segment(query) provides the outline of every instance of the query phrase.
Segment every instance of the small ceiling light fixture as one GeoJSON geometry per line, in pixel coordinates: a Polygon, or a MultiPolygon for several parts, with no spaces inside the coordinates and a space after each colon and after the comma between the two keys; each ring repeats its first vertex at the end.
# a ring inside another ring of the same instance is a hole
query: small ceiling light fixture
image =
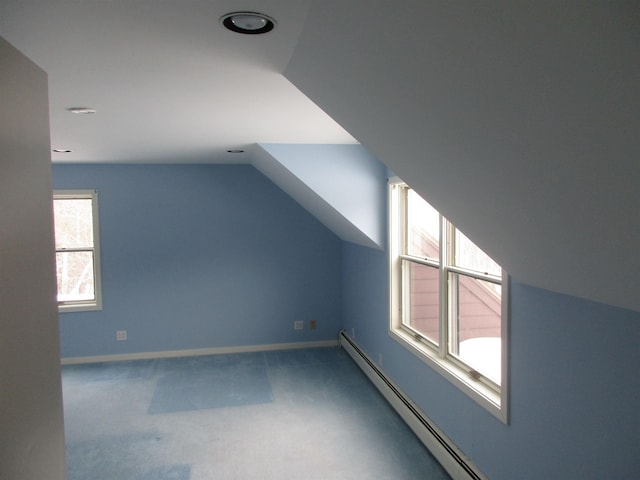
{"type": "Polygon", "coordinates": [[[85,114],[83,115],[91,114],[95,114],[96,112],[97,111],[93,108],[85,107],[71,107],[66,109],[68,110],[68,111],[75,114],[85,114]]]}
{"type": "Polygon", "coordinates": [[[253,12],[234,12],[222,16],[219,21],[228,29],[234,32],[253,35],[266,33],[274,29],[276,23],[275,20],[264,14],[253,12]]]}
{"type": "Polygon", "coordinates": [[[240,149],[231,149],[227,150],[227,153],[237,154],[241,153],[244,153],[244,150],[240,149]]]}
{"type": "Polygon", "coordinates": [[[73,150],[60,148],[55,148],[51,150],[56,153],[71,153],[72,151],[73,150]]]}

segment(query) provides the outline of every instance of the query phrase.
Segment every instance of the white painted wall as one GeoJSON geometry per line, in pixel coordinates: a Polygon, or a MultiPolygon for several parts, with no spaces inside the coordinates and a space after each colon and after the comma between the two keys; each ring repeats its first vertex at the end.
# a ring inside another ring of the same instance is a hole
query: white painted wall
{"type": "Polygon", "coordinates": [[[51,198],[51,180],[47,74],[0,37],[0,478],[4,480],[62,480],[66,478],[57,308],[55,301],[56,289],[51,198]]]}

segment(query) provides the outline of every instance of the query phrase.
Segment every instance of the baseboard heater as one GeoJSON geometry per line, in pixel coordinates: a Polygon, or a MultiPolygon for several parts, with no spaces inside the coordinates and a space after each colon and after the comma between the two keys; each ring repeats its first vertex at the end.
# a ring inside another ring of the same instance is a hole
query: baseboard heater
{"type": "Polygon", "coordinates": [[[358,346],[353,339],[348,336],[345,331],[341,331],[339,337],[340,345],[352,358],[386,399],[453,479],[458,480],[488,480],[471,462],[425,415],[384,373],[358,346]]]}

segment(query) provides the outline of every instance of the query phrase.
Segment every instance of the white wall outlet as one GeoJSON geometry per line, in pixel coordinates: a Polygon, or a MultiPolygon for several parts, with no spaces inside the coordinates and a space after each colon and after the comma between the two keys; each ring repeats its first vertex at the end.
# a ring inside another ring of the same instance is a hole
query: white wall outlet
{"type": "Polygon", "coordinates": [[[303,321],[294,321],[294,330],[302,330],[303,328],[303,321]]]}
{"type": "Polygon", "coordinates": [[[118,330],[120,331],[116,331],[116,340],[119,341],[126,341],[127,339],[127,331],[125,330],[118,330]]]}

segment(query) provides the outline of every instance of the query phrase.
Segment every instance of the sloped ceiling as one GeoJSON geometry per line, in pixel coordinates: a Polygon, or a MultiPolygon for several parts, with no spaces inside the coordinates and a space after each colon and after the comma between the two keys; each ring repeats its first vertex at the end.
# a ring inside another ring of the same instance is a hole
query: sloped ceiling
{"type": "Polygon", "coordinates": [[[325,0],[314,2],[285,76],[352,134],[378,158],[423,195],[509,271],[517,280],[531,285],[640,311],[640,128],[640,19],[637,3],[573,2],[437,2],[407,1],[381,2],[325,0]]]}
{"type": "Polygon", "coordinates": [[[363,147],[359,145],[322,145],[260,144],[254,152],[252,164],[316,217],[320,221],[343,240],[373,248],[384,248],[386,241],[386,181],[387,169],[363,147]]]}

